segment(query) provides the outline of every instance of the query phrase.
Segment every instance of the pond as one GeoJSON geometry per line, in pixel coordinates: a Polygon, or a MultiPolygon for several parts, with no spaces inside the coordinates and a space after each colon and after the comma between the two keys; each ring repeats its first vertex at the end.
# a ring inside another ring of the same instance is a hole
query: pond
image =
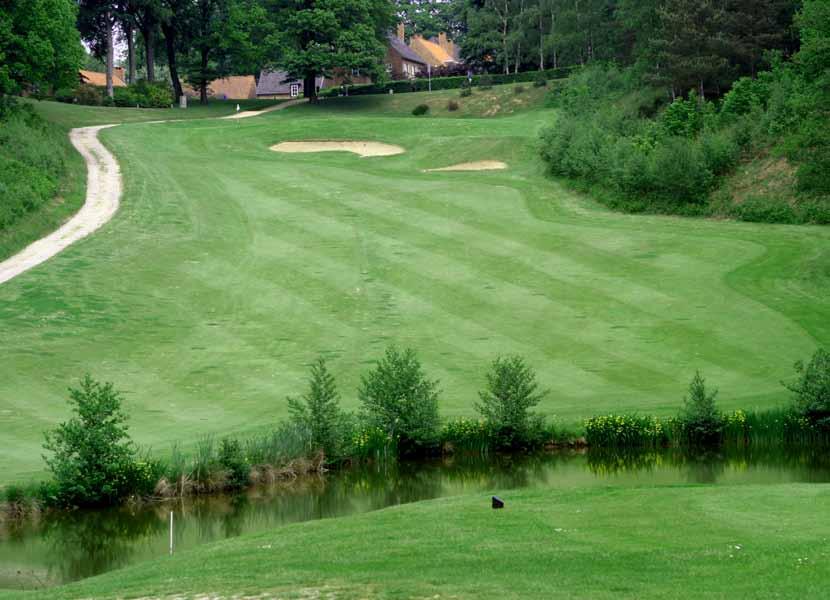
{"type": "Polygon", "coordinates": [[[174,552],[182,552],[205,543],[278,527],[288,523],[343,516],[426,499],[463,494],[500,494],[509,501],[511,489],[530,487],[557,489],[592,486],[643,486],[687,483],[711,485],[741,485],[802,482],[830,483],[830,460],[826,451],[754,451],[742,450],[694,456],[671,451],[639,453],[560,452],[518,457],[493,456],[486,460],[458,457],[431,461],[356,468],[252,490],[236,496],[214,496],[102,511],[79,511],[44,516],[36,520],[0,526],[0,588],[29,589],[63,584],[169,554],[169,513],[174,512],[174,552]]]}

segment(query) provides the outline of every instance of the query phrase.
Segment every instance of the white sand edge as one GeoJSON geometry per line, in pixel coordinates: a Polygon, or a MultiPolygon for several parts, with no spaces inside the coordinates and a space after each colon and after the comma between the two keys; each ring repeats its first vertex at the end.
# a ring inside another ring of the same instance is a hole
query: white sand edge
{"type": "MultiPolygon", "coordinates": [[[[69,134],[71,142],[84,159],[87,167],[87,185],[85,203],[76,214],[54,232],[32,243],[21,251],[0,263],[0,285],[50,259],[75,242],[91,234],[111,220],[119,208],[122,191],[122,181],[117,160],[98,139],[98,132],[103,129],[114,127],[119,124],[110,124],[72,129],[69,134]]],[[[304,102],[300,99],[279,104],[257,111],[244,111],[218,119],[236,119],[247,118],[286,108],[304,102]]],[[[178,122],[182,119],[145,122],[150,123],[178,122]]]]}
{"type": "Polygon", "coordinates": [[[474,171],[499,170],[504,170],[508,168],[508,165],[504,162],[492,160],[484,160],[458,164],[441,168],[429,169],[424,170],[424,172],[451,172],[474,171]]]}
{"type": "Polygon", "coordinates": [[[270,147],[272,151],[284,153],[308,153],[331,152],[337,151],[354,153],[364,157],[390,156],[402,154],[406,151],[400,146],[378,142],[366,141],[285,141],[270,147]]]}

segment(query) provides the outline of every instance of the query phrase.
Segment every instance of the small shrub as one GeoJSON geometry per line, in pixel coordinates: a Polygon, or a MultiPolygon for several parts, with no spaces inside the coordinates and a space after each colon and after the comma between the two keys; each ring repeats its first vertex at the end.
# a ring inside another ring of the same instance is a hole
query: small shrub
{"type": "Polygon", "coordinates": [[[322,450],[326,456],[335,456],[340,449],[341,441],[338,434],[340,429],[338,425],[341,413],[339,405],[339,396],[334,378],[327,369],[325,359],[321,357],[311,366],[308,391],[300,400],[289,398],[288,401],[291,418],[308,429],[311,435],[311,442],[315,450],[322,450]]]}
{"type": "Polygon", "coordinates": [[[448,103],[447,108],[448,111],[453,112],[458,110],[460,106],[458,102],[454,100],[450,100],[448,103]]]}
{"type": "Polygon", "coordinates": [[[393,346],[389,348],[373,370],[362,377],[358,393],[367,422],[380,429],[394,440],[402,453],[414,453],[433,447],[437,442],[439,424],[438,405],[438,382],[427,378],[414,351],[410,349],[400,351],[393,346]]]}
{"type": "Polygon", "coordinates": [[[75,415],[47,434],[44,448],[52,454],[45,461],[54,478],[57,503],[68,506],[96,506],[113,504],[134,493],[136,489],[145,485],[139,481],[142,471],[137,466],[135,447],[128,434],[127,417],[122,408],[122,398],[111,383],[99,383],[87,375],[78,389],[70,389],[70,404],[75,415]]]}
{"type": "Polygon", "coordinates": [[[547,87],[548,81],[544,74],[540,74],[536,78],[533,83],[533,87],[540,88],[547,87]]]}
{"type": "Polygon", "coordinates": [[[75,91],[74,97],[77,103],[84,105],[99,106],[103,105],[103,95],[101,89],[97,87],[85,84],[81,84],[75,91]]]}
{"type": "Polygon", "coordinates": [[[465,87],[461,89],[460,93],[460,97],[464,98],[472,96],[473,92],[473,91],[471,87],[465,87]]]}
{"type": "Polygon", "coordinates": [[[522,447],[533,445],[537,437],[538,426],[530,412],[546,395],[547,391],[539,391],[535,373],[520,356],[497,357],[486,376],[486,389],[479,392],[480,402],[476,404],[476,409],[480,413],[493,434],[495,443],[501,447],[522,447]]]}
{"type": "Polygon", "coordinates": [[[431,108],[426,104],[418,104],[412,111],[413,116],[422,116],[428,114],[431,108]]]}
{"type": "Polygon", "coordinates": [[[523,94],[526,90],[526,88],[522,85],[516,85],[513,90],[516,95],[518,95],[523,94]]]}
{"type": "Polygon", "coordinates": [[[54,99],[59,102],[66,103],[75,103],[75,90],[70,88],[60,88],[55,91],[53,95],[54,99]]]}
{"type": "Polygon", "coordinates": [[[494,82],[493,75],[485,74],[478,77],[478,87],[483,90],[487,90],[492,89],[494,82]]]}
{"type": "Polygon", "coordinates": [[[249,479],[250,467],[244,456],[240,442],[235,439],[228,438],[221,441],[218,459],[220,464],[226,472],[227,479],[226,486],[230,489],[241,489],[249,484],[249,479]]]}
{"type": "Polygon", "coordinates": [[[807,365],[800,361],[794,366],[799,377],[797,383],[785,385],[794,395],[794,404],[798,413],[819,429],[830,432],[830,353],[822,348],[818,348],[807,365]]]}
{"type": "Polygon", "coordinates": [[[684,400],[684,406],[680,417],[680,421],[685,439],[691,445],[706,445],[720,443],[723,427],[723,420],[715,404],[715,399],[717,395],[717,389],[711,392],[707,391],[704,378],[697,371],[690,385],[688,394],[684,400]]]}

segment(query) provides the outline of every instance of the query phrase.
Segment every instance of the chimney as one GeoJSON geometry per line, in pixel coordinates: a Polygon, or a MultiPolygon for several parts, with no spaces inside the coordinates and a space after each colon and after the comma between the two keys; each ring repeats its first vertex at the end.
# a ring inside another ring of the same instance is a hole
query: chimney
{"type": "Polygon", "coordinates": [[[402,42],[405,42],[405,26],[403,23],[399,23],[397,27],[397,35],[398,39],[402,42]]]}
{"type": "Polygon", "coordinates": [[[441,32],[438,36],[438,45],[444,50],[452,57],[455,58],[455,46],[453,41],[449,40],[445,32],[441,32]]]}

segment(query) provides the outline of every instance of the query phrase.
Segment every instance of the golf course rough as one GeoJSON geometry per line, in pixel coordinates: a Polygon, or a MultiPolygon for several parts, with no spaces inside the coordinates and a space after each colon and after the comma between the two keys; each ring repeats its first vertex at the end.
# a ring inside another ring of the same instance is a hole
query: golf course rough
{"type": "Polygon", "coordinates": [[[165,455],[176,441],[188,450],[201,438],[266,430],[287,414],[286,396],[302,393],[310,364],[322,352],[337,379],[345,409],[356,409],[359,378],[390,343],[416,348],[429,376],[440,380],[442,417],[471,416],[488,364],[498,355],[519,353],[538,371],[541,385],[550,391],[538,410],[566,424],[609,412],[674,415],[697,368],[719,392],[722,410],[768,408],[790,401],[780,382],[793,376],[793,363],[830,344],[830,229],[615,214],[601,210],[547,178],[535,151],[536,131],[556,117],[548,110],[530,110],[505,118],[418,118],[386,111],[381,99],[359,112],[352,98],[349,112],[339,112],[335,100],[240,120],[197,120],[149,126],[126,124],[99,132],[101,140],[120,162],[124,188],[120,210],[107,225],[46,262],[0,286],[3,360],[0,364],[1,483],[42,477],[42,433],[68,417],[67,390],[86,372],[123,390],[135,441],[165,455]],[[267,150],[277,140],[373,140],[407,149],[405,153],[371,161],[350,153],[286,154],[267,150]],[[421,170],[484,160],[500,160],[511,168],[487,173],[425,174],[421,170]]]}

